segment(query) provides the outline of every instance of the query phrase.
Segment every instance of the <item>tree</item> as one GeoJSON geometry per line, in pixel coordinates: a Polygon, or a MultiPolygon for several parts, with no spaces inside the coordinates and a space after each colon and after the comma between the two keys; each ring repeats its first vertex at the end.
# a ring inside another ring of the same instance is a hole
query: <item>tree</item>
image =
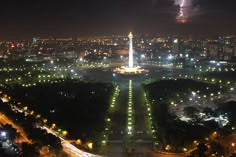
{"type": "Polygon", "coordinates": [[[231,157],[236,157],[236,154],[234,153],[229,156],[231,157]]]}
{"type": "Polygon", "coordinates": [[[204,143],[199,143],[199,145],[197,147],[198,152],[199,156],[200,157],[205,157],[205,152],[206,152],[208,148],[207,147],[204,143]]]}
{"type": "Polygon", "coordinates": [[[47,144],[54,148],[57,153],[61,151],[62,149],[61,140],[59,138],[54,135],[49,133],[50,134],[46,134],[45,136],[45,140],[46,144],[47,144]]]}
{"type": "Polygon", "coordinates": [[[209,107],[205,107],[203,110],[204,113],[208,115],[217,116],[217,113],[213,111],[213,109],[209,107]]]}
{"type": "Polygon", "coordinates": [[[188,117],[193,118],[196,114],[197,113],[200,111],[196,108],[191,106],[189,107],[185,107],[184,110],[185,113],[188,117]]]}
{"type": "Polygon", "coordinates": [[[40,155],[37,147],[35,147],[37,146],[33,144],[33,145],[26,143],[22,143],[22,151],[20,155],[20,157],[39,157],[39,155],[40,155]]]}
{"type": "Polygon", "coordinates": [[[211,150],[212,155],[213,154],[217,153],[217,155],[222,156],[226,153],[225,152],[224,148],[221,144],[216,142],[212,142],[211,144],[210,142],[211,150]]]}

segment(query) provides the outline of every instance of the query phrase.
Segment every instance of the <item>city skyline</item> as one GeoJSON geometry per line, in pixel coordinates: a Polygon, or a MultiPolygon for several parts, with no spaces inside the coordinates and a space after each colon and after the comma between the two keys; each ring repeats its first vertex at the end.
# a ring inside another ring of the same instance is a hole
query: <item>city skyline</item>
{"type": "Polygon", "coordinates": [[[235,16],[233,1],[211,0],[110,0],[62,1],[52,2],[23,0],[18,3],[4,5],[5,9],[0,9],[1,26],[0,35],[0,156],[9,157],[38,157],[42,156],[77,157],[137,157],[141,156],[160,157],[208,157],[217,156],[234,157],[236,152],[236,34],[234,30],[235,23],[233,20],[235,16]]]}

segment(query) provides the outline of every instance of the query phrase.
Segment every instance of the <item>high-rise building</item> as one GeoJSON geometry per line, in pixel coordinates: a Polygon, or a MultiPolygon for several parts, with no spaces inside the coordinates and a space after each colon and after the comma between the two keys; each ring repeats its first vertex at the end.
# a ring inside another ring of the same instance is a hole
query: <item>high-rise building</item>
{"type": "Polygon", "coordinates": [[[179,54],[179,42],[177,38],[176,37],[173,41],[172,53],[175,54],[179,54]]]}

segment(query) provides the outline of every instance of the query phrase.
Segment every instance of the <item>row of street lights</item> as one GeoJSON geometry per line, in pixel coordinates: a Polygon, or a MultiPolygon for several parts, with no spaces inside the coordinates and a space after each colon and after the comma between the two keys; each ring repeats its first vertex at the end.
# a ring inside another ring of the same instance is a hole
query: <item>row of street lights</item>
{"type": "MultiPolygon", "coordinates": [[[[152,139],[156,139],[155,130],[153,123],[152,114],[152,108],[150,103],[147,97],[146,93],[144,93],[145,104],[146,106],[147,114],[148,120],[147,118],[147,123],[148,133],[152,135],[151,136],[154,138],[152,139]]],[[[154,143],[157,144],[157,142],[154,143]]]]}
{"type": "Polygon", "coordinates": [[[127,132],[128,136],[132,136],[132,135],[134,132],[134,119],[133,104],[133,100],[132,85],[132,80],[129,80],[129,84],[128,93],[129,91],[128,96],[129,96],[128,99],[128,108],[127,112],[128,110],[128,114],[127,118],[128,116],[127,125],[127,132]]]}
{"type": "Polygon", "coordinates": [[[108,140],[109,132],[111,126],[111,122],[112,122],[110,115],[111,117],[111,115],[115,110],[116,105],[118,96],[119,96],[120,90],[119,86],[117,85],[115,88],[115,90],[112,96],[111,102],[108,110],[108,114],[106,118],[106,124],[103,137],[102,138],[102,145],[106,145],[108,140]]]}

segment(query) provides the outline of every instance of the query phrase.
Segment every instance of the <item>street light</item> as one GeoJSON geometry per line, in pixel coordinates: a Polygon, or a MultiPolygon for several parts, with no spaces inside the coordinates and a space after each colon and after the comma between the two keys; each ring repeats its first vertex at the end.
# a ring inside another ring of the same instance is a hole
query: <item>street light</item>
{"type": "Polygon", "coordinates": [[[196,92],[193,91],[192,94],[194,97],[196,94],[196,92]]]}
{"type": "Polygon", "coordinates": [[[235,145],[235,143],[231,143],[231,146],[234,147],[235,145]]]}
{"type": "Polygon", "coordinates": [[[62,135],[65,136],[69,133],[65,130],[63,132],[62,130],[62,135]]]}
{"type": "Polygon", "coordinates": [[[93,143],[91,142],[90,141],[87,145],[89,149],[93,149],[93,143]]]}
{"type": "Polygon", "coordinates": [[[170,54],[167,59],[170,60],[172,60],[174,57],[170,54]]]}
{"type": "Polygon", "coordinates": [[[6,137],[7,133],[4,131],[1,132],[1,137],[6,137]]]}

